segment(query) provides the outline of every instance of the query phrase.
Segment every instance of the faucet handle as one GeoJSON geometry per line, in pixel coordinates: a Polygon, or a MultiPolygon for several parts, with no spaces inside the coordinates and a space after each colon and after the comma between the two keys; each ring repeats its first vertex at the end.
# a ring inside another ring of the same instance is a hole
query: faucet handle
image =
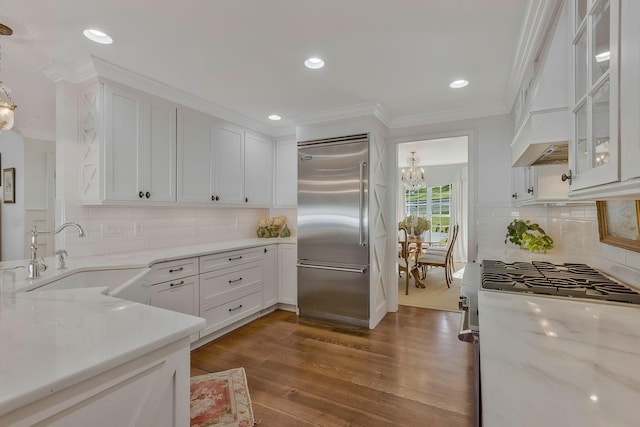
{"type": "Polygon", "coordinates": [[[58,250],[54,253],[58,256],[58,270],[62,270],[66,269],[65,260],[65,256],[68,256],[66,250],[62,249],[58,250]]]}
{"type": "Polygon", "coordinates": [[[39,264],[39,268],[40,272],[43,272],[47,270],[48,266],[46,263],[45,259],[44,257],[40,257],[41,263],[39,264]]]}

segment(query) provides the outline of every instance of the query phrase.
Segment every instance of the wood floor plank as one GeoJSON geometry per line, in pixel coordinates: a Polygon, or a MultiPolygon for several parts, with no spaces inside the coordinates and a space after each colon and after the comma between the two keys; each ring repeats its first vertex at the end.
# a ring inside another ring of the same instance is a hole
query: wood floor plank
{"type": "Polygon", "coordinates": [[[301,319],[292,313],[278,310],[193,351],[191,355],[192,376],[243,366],[245,370],[256,419],[264,426],[397,426],[466,427],[472,425],[472,346],[456,340],[460,313],[401,306],[397,313],[388,313],[375,330],[301,319]]]}

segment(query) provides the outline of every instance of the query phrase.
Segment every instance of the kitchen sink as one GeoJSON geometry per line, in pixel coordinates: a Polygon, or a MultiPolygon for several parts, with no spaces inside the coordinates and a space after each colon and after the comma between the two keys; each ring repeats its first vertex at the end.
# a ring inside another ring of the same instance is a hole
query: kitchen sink
{"type": "Polygon", "coordinates": [[[107,294],[113,296],[137,302],[145,303],[149,303],[150,299],[150,282],[147,278],[151,270],[148,268],[129,268],[127,269],[111,269],[78,271],[48,282],[31,290],[43,291],[69,289],[104,287],[108,288],[107,294]]]}

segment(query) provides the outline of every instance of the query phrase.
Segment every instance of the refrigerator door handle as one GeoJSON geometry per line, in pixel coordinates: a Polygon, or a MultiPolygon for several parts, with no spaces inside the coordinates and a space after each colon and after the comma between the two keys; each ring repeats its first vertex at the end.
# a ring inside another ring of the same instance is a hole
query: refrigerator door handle
{"type": "Polygon", "coordinates": [[[359,164],[359,246],[362,247],[366,246],[366,243],[364,239],[364,222],[363,218],[364,192],[364,169],[366,165],[366,161],[361,161],[359,164]]]}
{"type": "Polygon", "coordinates": [[[363,274],[367,271],[367,267],[357,268],[351,268],[337,267],[329,266],[313,265],[307,264],[297,263],[296,267],[327,270],[357,273],[363,274]]]}

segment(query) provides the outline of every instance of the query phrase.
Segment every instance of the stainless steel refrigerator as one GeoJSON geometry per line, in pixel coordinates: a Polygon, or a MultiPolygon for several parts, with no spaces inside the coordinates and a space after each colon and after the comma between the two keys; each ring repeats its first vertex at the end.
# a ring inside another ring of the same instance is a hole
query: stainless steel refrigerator
{"type": "Polygon", "coordinates": [[[298,305],[300,316],[322,319],[369,327],[369,304],[368,183],[369,142],[367,133],[339,138],[298,142],[298,216],[297,220],[298,250],[298,305]]]}

